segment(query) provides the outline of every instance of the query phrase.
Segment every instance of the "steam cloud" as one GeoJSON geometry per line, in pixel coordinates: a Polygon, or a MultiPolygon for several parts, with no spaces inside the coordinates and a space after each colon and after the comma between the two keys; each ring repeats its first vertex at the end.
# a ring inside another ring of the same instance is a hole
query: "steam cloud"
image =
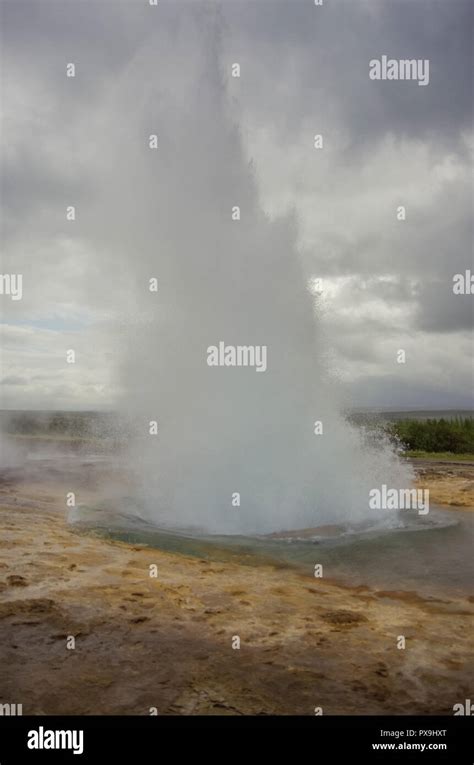
{"type": "Polygon", "coordinates": [[[151,37],[118,83],[103,114],[102,130],[110,137],[101,158],[101,192],[97,198],[95,230],[113,231],[113,266],[126,276],[134,296],[133,320],[121,327],[123,409],[133,420],[136,433],[130,444],[130,460],[148,517],[160,526],[197,527],[213,532],[251,533],[367,518],[369,489],[383,481],[395,487],[410,485],[410,473],[387,446],[371,447],[343,418],[334,379],[327,374],[324,343],[319,336],[311,299],[296,248],[296,222],[291,217],[271,222],[260,209],[253,168],[244,161],[239,132],[233,121],[227,93],[229,86],[219,64],[219,33],[208,13],[191,12],[176,13],[177,33],[172,45],[162,31],[151,37]],[[262,375],[247,367],[208,367],[206,349],[222,340],[231,345],[267,346],[267,369],[262,375]],[[155,71],[156,51],[166,49],[166,68],[155,71]],[[150,292],[147,285],[152,277],[158,278],[158,293],[150,292]],[[149,421],[158,421],[158,436],[149,435],[149,421]],[[149,149],[150,134],[158,135],[158,150],[149,149]],[[313,434],[315,420],[323,421],[323,435],[313,434]],[[240,206],[241,221],[232,220],[231,209],[240,206]],[[231,506],[232,494],[240,493],[241,507],[231,506]],[[136,107],[121,113],[121,100],[136,107]]]}

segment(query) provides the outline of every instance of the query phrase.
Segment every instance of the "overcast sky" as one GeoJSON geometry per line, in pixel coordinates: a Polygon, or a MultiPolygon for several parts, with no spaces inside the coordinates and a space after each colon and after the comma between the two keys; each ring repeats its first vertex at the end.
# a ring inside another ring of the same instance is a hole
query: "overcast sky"
{"type": "MultiPolygon", "coordinates": [[[[0,0],[2,32],[2,274],[23,273],[23,299],[0,295],[3,342],[1,375],[3,408],[88,409],[113,407],[119,393],[120,327],[137,308],[113,251],[124,231],[115,225],[113,205],[103,205],[104,177],[113,198],[114,168],[109,167],[106,147],[132,112],[143,135],[166,119],[159,106],[189,89],[193,56],[210,46],[226,83],[226,108],[239,129],[244,156],[256,178],[260,204],[272,219],[292,212],[296,215],[298,248],[307,274],[323,281],[318,317],[327,339],[333,371],[339,377],[352,405],[391,408],[468,408],[473,404],[472,295],[453,295],[453,275],[472,269],[472,70],[472,2],[459,0],[325,0],[321,8],[311,0],[225,0],[221,4],[162,0],[153,8],[144,0],[52,0],[0,0]],[[429,84],[420,87],[416,81],[374,81],[369,78],[369,60],[382,57],[429,60],[429,84]],[[74,347],[82,361],[73,368],[65,363],[65,351],[74,347]],[[74,203],[79,217],[74,223],[66,221],[65,208],[74,203]],[[150,50],[156,51],[156,65],[136,73],[141,61],[150,62],[150,50]],[[76,78],[66,78],[66,63],[76,62],[76,78]],[[323,135],[323,149],[314,149],[314,134],[323,135]],[[230,77],[235,61],[241,66],[240,78],[230,77]],[[399,349],[406,351],[406,364],[396,363],[399,349]],[[406,220],[397,220],[398,207],[406,207],[406,220]],[[182,66],[177,65],[176,50],[182,51],[182,66]]],[[[121,155],[122,193],[137,205],[143,183],[134,170],[134,150],[124,143],[121,155]]],[[[200,121],[190,111],[190,126],[199,131],[200,121]]]]}

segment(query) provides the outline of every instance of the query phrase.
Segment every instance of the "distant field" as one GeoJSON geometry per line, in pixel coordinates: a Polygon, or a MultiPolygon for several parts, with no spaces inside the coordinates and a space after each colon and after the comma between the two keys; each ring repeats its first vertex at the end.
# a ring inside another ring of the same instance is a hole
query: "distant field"
{"type": "MultiPolygon", "coordinates": [[[[409,457],[423,459],[469,461],[474,460],[474,411],[449,410],[444,412],[423,410],[415,412],[357,412],[347,413],[348,420],[375,433],[383,430],[396,445],[409,457]]],[[[19,440],[50,441],[68,442],[72,445],[89,444],[95,447],[108,449],[125,442],[133,429],[123,416],[113,412],[22,411],[0,411],[0,425],[3,432],[13,435],[19,440]]]]}
{"type": "Polygon", "coordinates": [[[111,412],[78,412],[56,411],[8,411],[2,410],[0,414],[0,424],[3,432],[22,437],[48,439],[69,439],[85,441],[93,441],[107,439],[115,439],[123,434],[125,425],[124,419],[111,412]]]}
{"type": "Polygon", "coordinates": [[[414,451],[404,451],[404,456],[410,459],[420,459],[436,461],[450,461],[457,462],[459,461],[474,462],[474,453],[458,454],[450,452],[436,452],[414,451]]]}
{"type": "Polygon", "coordinates": [[[474,410],[456,410],[423,410],[389,411],[367,410],[361,411],[357,410],[348,412],[349,419],[359,424],[376,421],[391,422],[396,422],[402,420],[411,420],[422,421],[430,419],[435,419],[454,420],[458,418],[465,419],[465,418],[474,419],[474,410]]]}
{"type": "Polygon", "coordinates": [[[8,433],[14,438],[18,440],[45,442],[53,441],[72,442],[99,443],[103,441],[103,438],[98,438],[78,436],[66,433],[44,434],[40,433],[8,433]]]}
{"type": "Polygon", "coordinates": [[[0,411],[0,425],[2,433],[14,438],[18,446],[30,448],[62,448],[70,450],[85,450],[101,453],[115,453],[127,443],[131,430],[123,418],[112,412],[103,413],[99,412],[29,411],[0,411]]]}

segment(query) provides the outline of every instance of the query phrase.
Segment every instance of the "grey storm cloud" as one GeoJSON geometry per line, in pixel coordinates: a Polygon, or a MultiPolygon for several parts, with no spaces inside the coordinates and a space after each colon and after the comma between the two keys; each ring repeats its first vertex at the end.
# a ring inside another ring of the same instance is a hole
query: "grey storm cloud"
{"type": "Polygon", "coordinates": [[[430,332],[445,332],[468,331],[472,330],[474,319],[472,300],[472,294],[453,294],[453,283],[445,281],[430,282],[424,284],[420,293],[418,305],[418,324],[421,329],[430,332]]]}
{"type": "MultiPolygon", "coordinates": [[[[465,0],[328,0],[319,8],[310,0],[223,0],[221,4],[196,0],[159,0],[159,11],[141,0],[1,0],[4,149],[1,156],[2,244],[8,269],[32,259],[34,280],[40,287],[36,301],[6,306],[7,320],[54,311],[58,300],[74,314],[109,307],[106,282],[119,290],[120,270],[114,266],[114,252],[123,234],[113,230],[115,188],[109,187],[110,204],[98,206],[97,174],[109,172],[108,135],[124,149],[118,160],[126,182],[120,193],[129,199],[136,219],[129,245],[152,251],[153,239],[139,229],[153,209],[153,189],[140,174],[138,156],[120,137],[121,124],[133,114],[137,139],[151,132],[151,124],[166,138],[166,117],[160,110],[163,89],[181,97],[181,73],[171,52],[177,46],[192,53],[198,28],[215,49],[209,55],[209,75],[227,79],[229,98],[248,157],[259,182],[264,206],[283,190],[302,227],[301,247],[308,273],[332,281],[347,280],[324,315],[334,347],[348,364],[371,364],[370,378],[361,376],[371,397],[388,398],[383,342],[398,337],[412,339],[418,332],[420,349],[432,340],[434,357],[457,367],[456,342],[464,347],[465,334],[472,326],[472,296],[452,294],[452,276],[470,267],[472,243],[472,182],[468,140],[472,140],[472,2],[465,0]],[[378,82],[369,80],[369,61],[384,55],[397,59],[430,59],[430,83],[422,88],[415,82],[378,82]],[[64,243],[69,233],[63,209],[72,199],[79,206],[84,242],[64,243]],[[130,89],[144,49],[153,68],[143,73],[148,90],[130,89]],[[316,157],[310,143],[315,132],[324,134],[325,150],[316,157]],[[240,62],[242,77],[230,83],[228,73],[231,63],[240,62]],[[79,67],[75,80],[65,78],[65,64],[72,61],[79,67]],[[407,206],[407,220],[400,224],[394,215],[397,205],[407,206]],[[187,23],[205,9],[207,21],[198,26],[187,23]],[[142,209],[133,201],[137,188],[148,200],[142,209]],[[33,254],[32,233],[41,246],[41,254],[33,254]],[[213,53],[222,71],[212,72],[213,53]]],[[[422,401],[423,379],[394,376],[390,394],[408,405],[411,398],[422,401]]],[[[463,364],[453,402],[469,398],[469,369],[463,364]]],[[[425,382],[428,400],[448,403],[449,388],[425,382]]],[[[20,379],[13,359],[6,379],[20,379]]],[[[201,126],[191,111],[189,129],[199,132],[201,126]]],[[[427,375],[431,374],[433,360],[425,359],[427,375]]],[[[215,167],[216,177],[233,169],[215,167]]],[[[357,389],[365,402],[362,382],[357,389]]]]}
{"type": "Polygon", "coordinates": [[[25,377],[10,375],[11,376],[6,376],[0,380],[1,385],[19,386],[23,386],[28,384],[28,379],[25,377]]]}
{"type": "Polygon", "coordinates": [[[343,161],[357,161],[356,149],[370,151],[370,145],[388,131],[397,136],[426,137],[461,148],[458,142],[459,130],[472,128],[472,27],[473,5],[467,0],[457,0],[447,3],[442,0],[385,0],[381,2],[329,2],[318,8],[305,1],[256,3],[244,0],[228,6],[231,19],[240,33],[235,51],[250,56],[252,66],[247,93],[253,100],[254,109],[260,108],[262,120],[270,112],[279,126],[290,131],[307,116],[311,103],[324,126],[326,113],[335,111],[350,127],[352,138],[343,161]],[[417,84],[398,81],[376,82],[369,79],[369,61],[384,54],[394,59],[430,59],[430,86],[419,88],[417,84]],[[279,87],[269,87],[270,80],[280,78],[285,95],[285,109],[282,114],[279,87]],[[252,90],[252,77],[259,81],[252,90]],[[286,66],[290,76],[282,78],[286,66]]]}

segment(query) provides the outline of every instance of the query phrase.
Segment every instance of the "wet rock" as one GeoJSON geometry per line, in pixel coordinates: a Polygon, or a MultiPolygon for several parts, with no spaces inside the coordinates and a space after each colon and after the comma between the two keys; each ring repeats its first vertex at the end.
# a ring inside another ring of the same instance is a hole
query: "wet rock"
{"type": "Polygon", "coordinates": [[[321,616],[324,620],[332,624],[341,625],[355,625],[355,624],[368,621],[364,615],[355,612],[344,610],[337,610],[323,613],[321,616]]]}
{"type": "Polygon", "coordinates": [[[11,575],[7,577],[7,581],[10,586],[19,586],[21,587],[28,586],[28,581],[23,577],[19,575],[11,575]]]}

